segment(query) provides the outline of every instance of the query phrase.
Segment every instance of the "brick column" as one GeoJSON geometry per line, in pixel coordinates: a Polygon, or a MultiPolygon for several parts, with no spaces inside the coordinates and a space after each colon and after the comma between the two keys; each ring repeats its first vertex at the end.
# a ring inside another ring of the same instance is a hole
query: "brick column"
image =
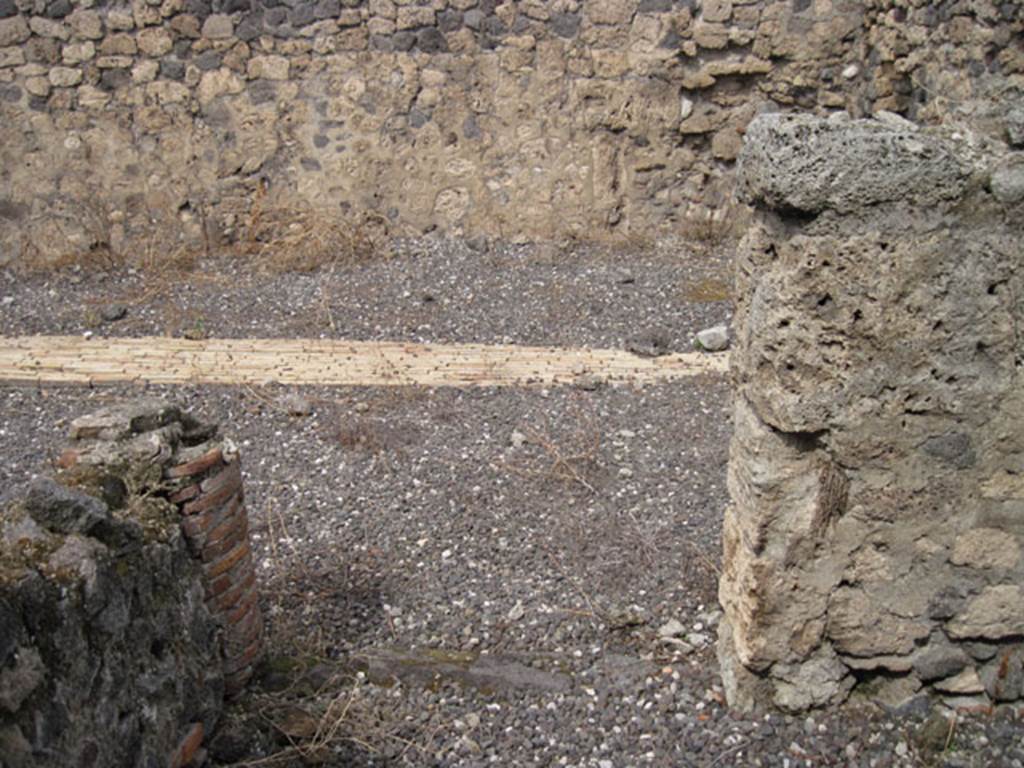
{"type": "Polygon", "coordinates": [[[240,457],[230,440],[182,450],[174,457],[176,462],[164,471],[164,478],[177,487],[168,498],[177,505],[182,516],[182,529],[192,554],[202,562],[207,606],[224,626],[223,645],[226,696],[232,697],[243,689],[262,653],[262,619],[258,601],[255,572],[249,541],[247,512],[244,503],[240,457]]]}
{"type": "Polygon", "coordinates": [[[80,482],[96,485],[102,495],[113,477],[126,488],[118,496],[144,495],[150,499],[162,499],[177,508],[183,536],[191,553],[201,566],[207,608],[224,629],[221,635],[225,696],[234,697],[244,688],[262,654],[262,620],[251,552],[239,453],[232,441],[218,437],[216,426],[202,424],[173,405],[157,400],[147,399],[102,410],[74,421],[71,430],[72,445],[59,458],[58,465],[66,471],[80,476],[80,482]]]}

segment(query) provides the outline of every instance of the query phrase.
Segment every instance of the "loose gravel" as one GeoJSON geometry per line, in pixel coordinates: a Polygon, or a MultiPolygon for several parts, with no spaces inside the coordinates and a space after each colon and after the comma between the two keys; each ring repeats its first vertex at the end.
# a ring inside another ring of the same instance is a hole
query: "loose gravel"
{"type": "MultiPolygon", "coordinates": [[[[713,648],[719,614],[715,599],[730,422],[728,378],[708,377],[646,386],[481,389],[147,386],[0,388],[0,482],[5,489],[27,483],[60,450],[70,419],[113,401],[142,394],[167,396],[221,426],[240,446],[272,659],[249,697],[232,709],[210,750],[214,764],[378,766],[819,766],[1024,766],[1019,714],[1009,710],[949,720],[925,703],[897,715],[854,704],[810,717],[730,714],[724,703],[713,648]]],[[[81,270],[29,277],[0,272],[0,333],[209,334],[226,337],[318,337],[616,347],[656,352],[690,350],[695,332],[730,319],[728,260],[670,244],[636,253],[580,248],[569,254],[538,246],[493,245],[479,253],[459,242],[426,240],[397,243],[391,258],[304,274],[270,274],[236,263],[208,264],[186,281],[165,287],[146,274],[81,270]]]]}

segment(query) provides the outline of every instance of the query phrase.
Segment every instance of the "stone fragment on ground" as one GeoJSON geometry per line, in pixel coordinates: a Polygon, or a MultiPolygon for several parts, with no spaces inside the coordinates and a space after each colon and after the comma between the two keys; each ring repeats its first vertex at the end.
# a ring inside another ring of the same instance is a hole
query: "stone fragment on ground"
{"type": "Polygon", "coordinates": [[[729,334],[728,327],[724,325],[718,325],[699,331],[696,338],[697,347],[702,350],[710,352],[718,352],[726,350],[729,345],[729,334]]]}

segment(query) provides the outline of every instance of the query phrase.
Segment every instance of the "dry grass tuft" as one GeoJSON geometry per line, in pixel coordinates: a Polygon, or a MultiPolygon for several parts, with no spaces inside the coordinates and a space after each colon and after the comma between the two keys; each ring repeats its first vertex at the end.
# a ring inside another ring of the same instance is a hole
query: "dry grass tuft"
{"type": "Polygon", "coordinates": [[[288,206],[268,206],[261,194],[257,195],[250,210],[249,219],[236,246],[237,253],[255,258],[260,267],[272,272],[310,272],[340,264],[364,263],[381,257],[385,254],[388,231],[386,219],[376,213],[343,214],[335,209],[288,206]]]}

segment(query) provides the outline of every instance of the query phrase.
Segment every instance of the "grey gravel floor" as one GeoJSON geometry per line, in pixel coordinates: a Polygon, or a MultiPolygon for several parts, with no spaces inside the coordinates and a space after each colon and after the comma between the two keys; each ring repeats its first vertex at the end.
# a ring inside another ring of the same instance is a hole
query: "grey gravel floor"
{"type": "MultiPolygon", "coordinates": [[[[719,376],[645,387],[520,389],[156,387],[0,387],[0,483],[9,489],[46,470],[74,416],[136,393],[163,394],[219,423],[242,447],[248,501],[273,661],[247,699],[229,713],[210,753],[220,765],[625,766],[1023,766],[1022,727],[1016,711],[961,717],[953,730],[925,705],[897,716],[854,704],[810,717],[738,716],[725,708],[712,650],[718,616],[715,597],[730,426],[728,380],[719,376]],[[292,394],[308,400],[312,413],[293,417],[282,404],[292,394]],[[315,748],[331,723],[338,729],[315,748]]],[[[671,351],[689,350],[695,331],[730,317],[728,259],[672,243],[641,252],[494,245],[479,253],[460,243],[427,240],[398,243],[390,259],[302,274],[269,274],[235,262],[214,264],[172,287],[154,283],[148,275],[83,269],[33,277],[0,272],[0,333],[203,334],[218,336],[307,336],[626,347],[640,343],[671,351]],[[102,319],[113,304],[124,304],[128,314],[115,322],[102,319]]]]}

